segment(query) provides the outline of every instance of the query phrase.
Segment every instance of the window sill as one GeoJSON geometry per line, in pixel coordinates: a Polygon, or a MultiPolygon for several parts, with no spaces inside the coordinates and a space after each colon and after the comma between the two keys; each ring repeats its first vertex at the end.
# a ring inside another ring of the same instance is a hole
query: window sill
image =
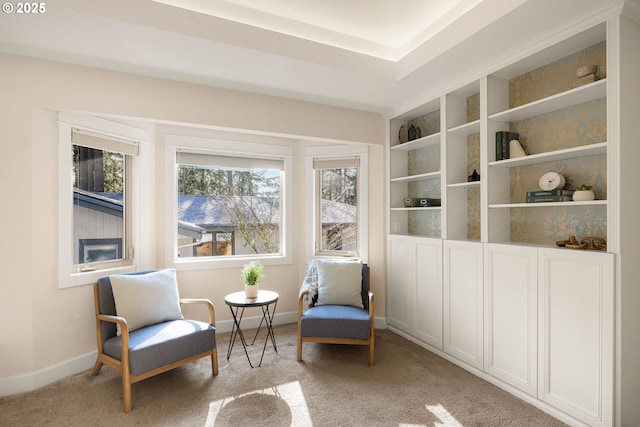
{"type": "Polygon", "coordinates": [[[189,259],[178,259],[173,261],[173,265],[169,266],[179,271],[199,270],[206,269],[231,268],[239,268],[253,260],[259,260],[264,266],[273,265],[281,265],[292,264],[291,256],[279,255],[263,255],[261,256],[244,256],[222,257],[202,259],[191,258],[189,259]]]}
{"type": "Polygon", "coordinates": [[[123,274],[133,272],[137,270],[137,265],[128,265],[126,266],[116,267],[105,269],[83,272],[66,274],[61,273],[59,280],[59,289],[68,288],[94,284],[100,277],[116,274],[123,274]]]}

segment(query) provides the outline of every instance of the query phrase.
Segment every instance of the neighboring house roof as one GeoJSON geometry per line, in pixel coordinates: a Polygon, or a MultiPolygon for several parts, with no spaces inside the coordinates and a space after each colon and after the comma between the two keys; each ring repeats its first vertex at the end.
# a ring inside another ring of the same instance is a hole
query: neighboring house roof
{"type": "MultiPolygon", "coordinates": [[[[230,211],[229,206],[229,196],[183,195],[179,195],[178,202],[178,219],[189,223],[196,224],[201,227],[209,228],[216,226],[227,227],[232,226],[238,222],[235,219],[235,214],[230,211]]],[[[239,210],[241,215],[252,221],[275,223],[279,217],[279,200],[265,197],[247,196],[233,196],[234,201],[233,205],[239,210]]]]}
{"type": "Polygon", "coordinates": [[[74,188],[74,204],[83,207],[115,216],[122,217],[123,213],[123,193],[112,193],[92,192],[80,190],[74,188]]]}
{"type": "Polygon", "coordinates": [[[322,210],[324,214],[322,220],[324,224],[333,224],[356,223],[356,206],[351,205],[334,201],[322,200],[322,210]]]}
{"type": "Polygon", "coordinates": [[[207,231],[207,230],[194,224],[178,220],[178,233],[183,236],[187,236],[196,239],[200,239],[207,231]]]}
{"type": "MultiPolygon", "coordinates": [[[[199,235],[208,229],[215,227],[226,227],[233,226],[236,222],[232,217],[228,209],[228,196],[183,195],[179,195],[178,206],[178,226],[185,235],[199,235]]],[[[249,196],[234,196],[238,208],[242,210],[247,218],[273,222],[279,217],[279,200],[265,197],[249,196]]],[[[122,193],[95,193],[74,189],[74,198],[81,206],[118,216],[122,216],[122,193]]],[[[348,223],[356,222],[356,207],[351,205],[323,199],[322,204],[324,215],[323,224],[348,223]]]]}

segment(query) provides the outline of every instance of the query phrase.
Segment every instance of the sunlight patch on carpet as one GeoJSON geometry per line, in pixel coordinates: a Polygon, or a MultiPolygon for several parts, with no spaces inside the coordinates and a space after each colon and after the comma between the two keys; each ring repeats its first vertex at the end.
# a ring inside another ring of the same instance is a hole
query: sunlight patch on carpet
{"type": "Polygon", "coordinates": [[[265,389],[255,390],[247,393],[218,400],[210,403],[205,427],[211,427],[221,425],[245,425],[252,424],[252,420],[262,425],[277,426],[282,425],[313,426],[308,408],[300,385],[297,381],[265,389]]]}
{"type": "Polygon", "coordinates": [[[427,409],[432,413],[439,418],[442,423],[435,423],[435,426],[458,427],[465,427],[460,423],[440,404],[434,406],[430,405],[425,405],[427,409]]]}

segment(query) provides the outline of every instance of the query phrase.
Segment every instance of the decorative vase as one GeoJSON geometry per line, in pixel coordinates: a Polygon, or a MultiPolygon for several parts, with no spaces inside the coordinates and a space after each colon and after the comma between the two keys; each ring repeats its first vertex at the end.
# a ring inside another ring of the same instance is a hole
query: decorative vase
{"type": "Polygon", "coordinates": [[[249,285],[245,284],[245,294],[246,298],[250,299],[254,299],[257,298],[259,291],[259,283],[254,284],[256,285],[249,285]]]}
{"type": "Polygon", "coordinates": [[[421,138],[421,129],[413,124],[405,124],[401,126],[399,133],[399,141],[401,144],[410,141],[421,138]]]}
{"type": "Polygon", "coordinates": [[[576,201],[590,201],[595,199],[594,191],[590,190],[575,190],[573,194],[573,200],[576,201]]]}

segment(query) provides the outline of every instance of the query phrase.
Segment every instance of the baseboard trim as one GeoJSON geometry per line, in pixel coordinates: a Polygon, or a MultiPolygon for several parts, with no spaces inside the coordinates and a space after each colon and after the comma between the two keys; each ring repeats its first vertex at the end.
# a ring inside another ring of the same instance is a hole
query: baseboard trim
{"type": "Polygon", "coordinates": [[[33,391],[54,382],[67,377],[87,370],[93,367],[97,354],[97,350],[69,360],[43,369],[35,372],[7,378],[0,378],[0,397],[33,391]]]}

